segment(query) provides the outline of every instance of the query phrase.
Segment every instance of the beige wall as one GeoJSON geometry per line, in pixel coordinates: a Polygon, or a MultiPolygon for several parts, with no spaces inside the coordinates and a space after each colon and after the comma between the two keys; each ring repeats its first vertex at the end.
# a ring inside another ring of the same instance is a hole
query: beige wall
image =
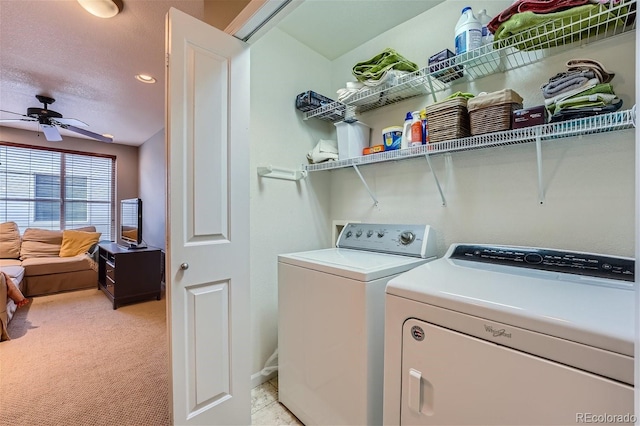
{"type": "MultiPolygon", "coordinates": [[[[0,140],[2,141],[51,148],[55,148],[93,153],[107,154],[116,156],[116,200],[138,197],[138,147],[110,143],[106,143],[85,139],[63,136],[63,141],[57,142],[47,142],[43,135],[35,132],[5,127],[0,127],[0,140]]],[[[119,209],[114,219],[118,220],[119,209]]]]}
{"type": "Polygon", "coordinates": [[[139,196],[143,201],[143,240],[150,246],[165,249],[166,194],[166,165],[165,132],[161,130],[139,147],[139,196]]]}
{"type": "MultiPolygon", "coordinates": [[[[375,207],[357,176],[349,168],[332,172],[331,219],[355,219],[374,222],[427,223],[433,226],[438,236],[438,251],[441,256],[453,242],[494,243],[550,247],[634,257],[634,170],[635,136],[633,130],[624,131],[545,141],[542,145],[542,172],[545,203],[538,203],[537,170],[535,144],[529,144],[464,152],[434,157],[432,161],[448,204],[443,208],[434,179],[424,158],[361,167],[361,172],[381,203],[375,207]]],[[[581,48],[575,48],[520,68],[468,83],[455,85],[449,91],[438,94],[440,100],[455,90],[477,94],[509,87],[523,96],[525,106],[541,105],[544,100],[540,88],[550,77],[566,69],[567,59],[592,57],[617,74],[611,83],[616,93],[624,102],[623,109],[629,109],[635,104],[635,38],[632,32],[581,48]]],[[[453,49],[453,28],[465,1],[450,0],[383,34],[333,62],[333,82],[335,90],[354,77],[349,73],[354,63],[369,58],[386,47],[392,47],[422,67],[426,66],[428,57],[445,48],[453,49]]],[[[434,101],[428,97],[422,96],[362,115],[361,120],[373,127],[372,138],[380,140],[383,127],[402,124],[406,112],[423,108],[434,101]]],[[[494,15],[509,5],[510,0],[486,3],[489,15],[494,15]]]]}

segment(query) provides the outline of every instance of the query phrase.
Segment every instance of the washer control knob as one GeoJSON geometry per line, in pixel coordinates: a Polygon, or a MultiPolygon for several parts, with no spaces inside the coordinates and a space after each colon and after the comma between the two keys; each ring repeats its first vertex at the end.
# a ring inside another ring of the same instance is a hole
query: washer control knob
{"type": "Polygon", "coordinates": [[[367,233],[367,237],[371,237],[372,236],[374,232],[372,230],[368,230],[367,233]]]}
{"type": "Polygon", "coordinates": [[[360,237],[362,234],[363,233],[362,230],[358,230],[356,233],[356,237],[360,237]]]}
{"type": "Polygon", "coordinates": [[[378,238],[380,238],[384,237],[385,233],[383,230],[379,230],[377,233],[378,238]]]}
{"type": "Polygon", "coordinates": [[[400,234],[399,239],[400,239],[400,243],[404,245],[407,245],[411,243],[415,240],[415,235],[413,232],[409,231],[405,231],[400,234]]]}
{"type": "Polygon", "coordinates": [[[346,236],[346,238],[350,238],[353,234],[352,231],[347,231],[346,236]]]}

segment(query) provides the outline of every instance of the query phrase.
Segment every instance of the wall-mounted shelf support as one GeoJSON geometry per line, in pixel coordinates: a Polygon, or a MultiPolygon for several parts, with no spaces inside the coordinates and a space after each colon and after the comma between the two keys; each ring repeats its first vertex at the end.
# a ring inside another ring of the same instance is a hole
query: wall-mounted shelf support
{"type": "Polygon", "coordinates": [[[287,180],[298,181],[307,177],[308,173],[306,170],[295,170],[284,168],[275,167],[271,165],[266,166],[261,166],[257,168],[257,174],[261,177],[278,179],[287,180]]]}
{"type": "Polygon", "coordinates": [[[542,204],[544,203],[544,190],[542,172],[542,154],[541,141],[542,143],[541,134],[541,129],[538,127],[536,130],[536,137],[535,141],[536,145],[537,167],[538,177],[538,195],[539,203],[542,204]]]}
{"type": "Polygon", "coordinates": [[[358,168],[356,164],[352,164],[353,167],[368,192],[370,196],[374,202],[374,206],[378,206],[378,201],[374,194],[369,187],[366,182],[364,178],[358,168]]]}
{"type": "Polygon", "coordinates": [[[425,157],[431,172],[435,180],[436,185],[441,197],[442,202],[442,206],[446,206],[446,201],[440,184],[434,169],[431,163],[430,157],[428,153],[424,155],[426,156],[425,157]]]}

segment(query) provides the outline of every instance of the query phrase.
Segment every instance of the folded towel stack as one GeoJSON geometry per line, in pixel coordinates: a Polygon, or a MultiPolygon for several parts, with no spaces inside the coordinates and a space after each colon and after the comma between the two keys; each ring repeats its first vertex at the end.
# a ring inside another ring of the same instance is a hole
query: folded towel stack
{"type": "Polygon", "coordinates": [[[585,37],[594,35],[613,27],[623,27],[632,22],[636,15],[631,15],[627,18],[620,18],[621,10],[631,7],[635,7],[635,0],[619,0],[615,2],[594,0],[551,0],[545,1],[519,0],[493,19],[488,25],[488,29],[494,33],[494,48],[501,48],[509,46],[522,50],[532,50],[551,47],[579,40],[585,37]],[[616,3],[622,3],[619,7],[616,3]],[[615,6],[615,10],[610,9],[615,6]]]}
{"type": "Polygon", "coordinates": [[[352,72],[358,81],[364,82],[368,80],[372,80],[377,81],[383,78],[389,70],[395,70],[409,72],[414,72],[418,70],[418,66],[405,58],[393,49],[387,48],[381,53],[366,61],[357,63],[353,68],[352,72]]]}
{"type": "Polygon", "coordinates": [[[572,7],[579,6],[589,3],[591,0],[517,0],[510,6],[492,19],[487,26],[487,27],[494,35],[501,24],[507,21],[513,16],[518,13],[531,12],[538,14],[545,14],[562,11],[572,7]]]}
{"type": "Polygon", "coordinates": [[[544,84],[541,88],[545,101],[545,105],[551,117],[550,121],[555,122],[601,114],[616,111],[622,106],[622,100],[616,96],[610,83],[615,74],[607,70],[600,62],[590,59],[573,59],[567,62],[567,71],[559,73],[550,78],[548,83],[544,84]]]}

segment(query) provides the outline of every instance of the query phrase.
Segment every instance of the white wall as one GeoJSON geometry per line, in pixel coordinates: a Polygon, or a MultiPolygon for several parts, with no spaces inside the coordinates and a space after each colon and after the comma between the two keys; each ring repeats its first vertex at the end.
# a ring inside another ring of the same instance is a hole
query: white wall
{"type": "Polygon", "coordinates": [[[139,196],[143,201],[143,238],[148,246],[165,249],[166,196],[166,161],[165,134],[164,128],[139,147],[139,196]]]}
{"type": "MultiPolygon", "coordinates": [[[[354,171],[350,169],[309,173],[309,178],[299,183],[254,177],[251,189],[251,256],[253,371],[258,372],[277,345],[277,254],[330,246],[329,237],[333,220],[353,220],[394,223],[429,223],[436,229],[440,256],[452,242],[499,243],[549,247],[634,256],[634,131],[627,131],[544,142],[542,159],[545,203],[538,204],[537,171],[535,145],[529,144],[465,152],[436,157],[432,161],[443,188],[448,206],[443,207],[433,178],[424,158],[364,166],[359,168],[380,202],[376,208],[354,171]]],[[[331,97],[345,82],[355,80],[350,71],[355,63],[369,59],[389,46],[422,67],[426,66],[428,57],[445,48],[453,49],[454,27],[465,1],[449,0],[370,41],[330,63],[275,28],[252,46],[251,170],[265,164],[293,167],[305,161],[305,154],[319,138],[335,137],[333,126],[318,120],[303,121],[293,105],[296,93],[311,89],[331,97]]],[[[617,74],[612,83],[626,110],[635,103],[635,66],[631,54],[636,47],[632,32],[587,48],[576,49],[504,74],[499,74],[468,84],[454,86],[451,91],[439,94],[440,100],[453,91],[478,92],[512,88],[522,96],[526,107],[543,103],[540,88],[552,75],[565,70],[567,59],[587,57],[599,60],[617,74]]],[[[430,97],[422,96],[364,114],[359,119],[373,127],[374,144],[384,127],[402,124],[406,112],[420,109],[433,102],[430,97]]],[[[509,5],[511,1],[486,2],[489,15],[495,15],[509,5]]]]}
{"type": "Polygon", "coordinates": [[[303,122],[301,114],[295,108],[295,96],[308,89],[329,95],[330,62],[277,29],[273,29],[251,46],[251,183],[250,206],[251,220],[250,237],[252,338],[254,355],[252,372],[258,373],[277,346],[277,254],[328,247],[330,243],[329,206],[329,175],[315,175],[311,178],[297,182],[257,177],[256,170],[257,166],[268,165],[297,169],[306,161],[306,155],[322,137],[326,139],[334,126],[318,121],[303,122]]]}
{"type": "MultiPolygon", "coordinates": [[[[438,236],[438,250],[441,255],[452,242],[498,243],[561,248],[629,256],[634,256],[634,131],[619,132],[543,142],[543,175],[545,195],[544,205],[537,202],[538,195],[535,144],[530,144],[465,152],[435,157],[432,161],[446,197],[447,206],[443,208],[433,177],[424,158],[361,167],[361,171],[380,203],[376,208],[353,170],[343,169],[332,171],[331,219],[350,218],[373,222],[428,223],[434,227],[438,236]]],[[[632,32],[585,48],[576,49],[504,74],[500,74],[471,83],[454,86],[451,90],[475,93],[510,88],[522,95],[526,107],[543,104],[540,86],[558,72],[565,71],[567,59],[586,57],[599,60],[616,75],[612,82],[615,92],[624,102],[623,108],[630,109],[635,102],[635,66],[631,52],[636,48],[632,32]]],[[[427,57],[445,48],[453,49],[453,30],[464,1],[447,1],[334,61],[332,80],[335,90],[354,77],[349,73],[354,63],[368,59],[386,47],[392,47],[421,67],[427,66],[427,57]]],[[[361,115],[361,120],[373,127],[372,137],[380,139],[382,127],[402,124],[406,112],[423,108],[433,102],[431,98],[423,96],[361,115]]],[[[511,2],[489,2],[489,14],[494,15],[511,2]]]]}

